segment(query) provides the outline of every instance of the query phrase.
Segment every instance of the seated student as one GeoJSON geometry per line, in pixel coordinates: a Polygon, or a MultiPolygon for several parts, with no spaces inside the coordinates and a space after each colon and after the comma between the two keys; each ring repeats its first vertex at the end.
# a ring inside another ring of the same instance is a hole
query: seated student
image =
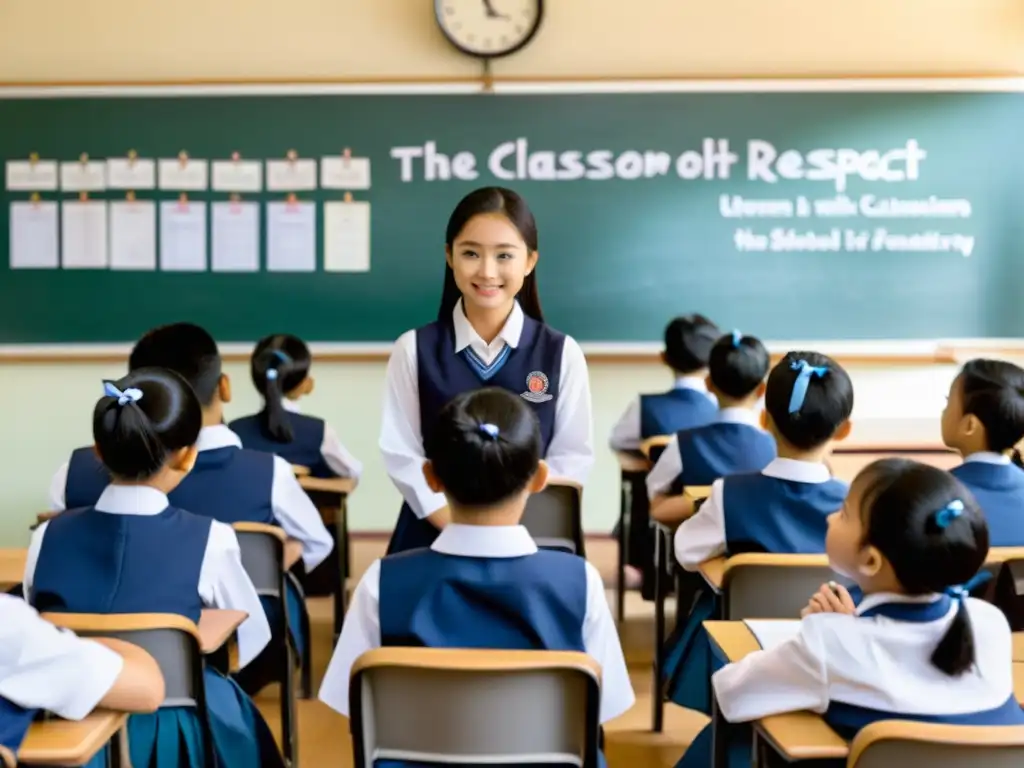
{"type": "Polygon", "coordinates": [[[612,430],[610,446],[613,450],[624,451],[637,450],[645,439],[707,424],[715,419],[718,408],[713,396],[709,396],[705,384],[711,349],[722,333],[712,321],[700,314],[692,314],[676,318],[669,323],[664,332],[665,348],[660,358],[674,373],[674,387],[666,392],[655,394],[642,394],[631,402],[612,430]]]}
{"type": "Polygon", "coordinates": [[[602,667],[600,718],[602,723],[621,715],[635,702],[620,643],[598,571],[581,557],[563,552],[538,549],[527,530],[519,524],[529,495],[543,489],[548,469],[541,460],[540,426],[530,407],[519,397],[501,388],[484,388],[459,395],[444,408],[426,446],[424,474],[432,490],[446,495],[452,518],[431,547],[393,555],[373,562],[357,586],[336,648],[320,689],[319,699],[343,715],[349,714],[349,677],[353,663],[364,652],[380,646],[403,646],[577,651],[589,653],[602,667]]]}
{"type": "MultiPolygon", "coordinates": [[[[249,615],[238,629],[238,662],[244,667],[267,645],[271,634],[256,591],[243,567],[237,537],[229,525],[176,508],[167,498],[197,462],[196,443],[203,415],[196,394],[182,377],[167,369],[139,368],[116,383],[107,383],[92,415],[95,451],[112,479],[94,505],[68,511],[39,526],[33,534],[28,552],[24,581],[25,597],[41,612],[80,613],[175,613],[198,624],[203,606],[243,610],[249,615]]],[[[215,749],[222,765],[257,767],[283,764],[271,733],[250,699],[236,684],[207,665],[204,672],[206,702],[215,749]]],[[[136,768],[161,768],[196,765],[202,762],[202,730],[192,708],[166,707],[153,714],[129,719],[130,760],[136,768]]]]}
{"type": "MultiPolygon", "coordinates": [[[[165,683],[157,663],[147,652],[125,641],[109,638],[83,639],[42,619],[35,610],[19,598],[0,594],[0,746],[16,754],[37,712],[46,711],[68,720],[81,720],[98,707],[125,712],[152,713],[159,707],[165,696],[165,683]]],[[[88,765],[103,766],[105,753],[101,752],[88,765]]]]}
{"type": "MultiPolygon", "coordinates": [[[[997,607],[967,595],[988,574],[978,575],[990,547],[985,518],[968,490],[946,471],[906,459],[890,458],[870,463],[854,480],[845,506],[828,521],[827,548],[831,568],[855,581],[865,596],[856,608],[842,585],[826,585],[813,597],[791,639],[718,670],[712,681],[720,712],[728,722],[744,723],[771,715],[800,710],[817,711],[842,737],[850,739],[863,727],[875,721],[893,719],[968,725],[1024,725],[1024,714],[1013,693],[1012,634],[1005,618],[997,607]]],[[[749,729],[731,728],[730,766],[750,765],[749,729]]],[[[700,734],[681,761],[680,766],[708,766],[710,757],[710,728],[700,734]]]]}
{"type": "Polygon", "coordinates": [[[313,392],[314,382],[309,373],[312,360],[308,347],[302,340],[292,335],[276,334],[262,339],[256,346],[251,359],[251,373],[253,384],[264,398],[264,407],[259,413],[237,419],[228,425],[240,438],[245,448],[273,453],[294,464],[308,467],[314,477],[350,477],[358,479],[362,471],[362,464],[345,449],[334,430],[324,420],[299,413],[298,399],[313,392]]]}
{"type": "Polygon", "coordinates": [[[756,408],[765,391],[765,378],[768,373],[770,358],[767,350],[758,339],[736,333],[721,338],[710,351],[708,387],[721,406],[716,418],[711,424],[676,432],[645,480],[651,505],[651,518],[667,524],[679,523],[692,513],[692,504],[682,494],[685,486],[706,486],[727,475],[761,470],[777,456],[774,438],[757,425],[756,408]]]}
{"type": "Polygon", "coordinates": [[[1020,453],[1014,448],[1024,437],[1024,370],[1012,363],[994,360],[977,359],[967,362],[952,384],[942,419],[942,442],[962,455],[965,462],[951,471],[970,491],[979,503],[986,518],[991,538],[991,547],[1024,546],[1024,476],[1020,453]]]}
{"type": "MultiPolygon", "coordinates": [[[[814,352],[791,352],[771,370],[767,383],[762,421],[775,440],[778,456],[759,473],[735,474],[713,482],[709,498],[694,512],[691,498],[682,501],[687,519],[677,529],[674,541],[676,559],[686,571],[695,571],[702,562],[714,557],[749,552],[792,554],[824,553],[828,516],[841,507],[848,491],[846,483],[833,478],[825,462],[833,442],[848,436],[853,405],[853,386],[845,370],[829,357],[814,352]]],[[[682,706],[708,713],[710,705],[708,640],[701,624],[715,613],[716,599],[710,591],[703,590],[679,633],[667,642],[665,665],[670,699],[682,706]]]]}
{"type": "MultiPolygon", "coordinates": [[[[224,372],[215,340],[203,329],[190,323],[178,323],[153,329],[140,339],[129,357],[129,369],[160,367],[172,370],[184,377],[198,396],[202,409],[202,425],[197,444],[198,454],[192,472],[168,495],[173,506],[226,523],[249,522],[280,525],[289,537],[302,542],[302,560],[309,573],[333,551],[333,540],[317,510],[297,480],[288,461],[265,452],[242,449],[239,437],[223,424],[223,408],[231,394],[230,381],[224,372]]],[[[70,462],[59,470],[53,482],[51,495],[54,509],[94,505],[110,479],[91,447],[74,450],[70,462]]],[[[274,651],[284,639],[275,637],[261,660],[245,669],[238,679],[246,690],[253,694],[273,679],[274,651]]],[[[300,655],[306,641],[301,632],[304,603],[299,585],[291,577],[287,581],[287,606],[295,652],[300,655]]],[[[276,628],[277,600],[263,598],[264,608],[276,628]]]]}

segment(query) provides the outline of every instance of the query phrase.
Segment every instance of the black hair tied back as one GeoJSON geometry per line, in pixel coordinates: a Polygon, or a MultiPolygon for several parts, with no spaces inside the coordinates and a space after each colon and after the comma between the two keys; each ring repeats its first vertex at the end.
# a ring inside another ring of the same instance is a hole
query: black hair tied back
{"type": "Polygon", "coordinates": [[[286,395],[297,387],[307,378],[311,364],[311,357],[307,345],[299,338],[286,334],[276,334],[262,339],[254,350],[251,362],[251,375],[254,385],[264,398],[264,408],[258,415],[261,428],[266,436],[277,443],[291,443],[295,437],[289,416],[282,401],[286,395]]]}

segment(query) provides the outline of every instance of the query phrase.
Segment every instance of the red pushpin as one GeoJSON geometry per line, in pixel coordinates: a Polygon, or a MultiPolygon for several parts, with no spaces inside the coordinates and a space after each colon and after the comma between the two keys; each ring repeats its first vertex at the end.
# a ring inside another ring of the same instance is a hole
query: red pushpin
{"type": "Polygon", "coordinates": [[[234,152],[233,152],[231,156],[232,162],[237,163],[240,161],[240,153],[236,151],[234,152]]]}
{"type": "Polygon", "coordinates": [[[188,165],[189,156],[186,151],[181,150],[178,155],[179,165],[183,168],[188,165]]]}
{"type": "Polygon", "coordinates": [[[288,161],[291,163],[295,163],[297,161],[298,157],[296,150],[292,149],[288,151],[286,156],[288,161]]]}
{"type": "Polygon", "coordinates": [[[343,151],[342,157],[345,164],[347,166],[351,159],[351,149],[347,147],[343,151]]]}
{"type": "Polygon", "coordinates": [[[182,211],[187,211],[189,206],[189,201],[188,197],[186,193],[182,192],[179,196],[178,203],[178,209],[182,211]]]}

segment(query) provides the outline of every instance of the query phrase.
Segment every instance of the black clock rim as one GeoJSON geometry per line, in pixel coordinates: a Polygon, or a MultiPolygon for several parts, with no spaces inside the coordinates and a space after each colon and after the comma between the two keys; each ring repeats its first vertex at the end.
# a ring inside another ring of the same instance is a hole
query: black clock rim
{"type": "Polygon", "coordinates": [[[528,45],[538,33],[544,16],[544,0],[535,0],[537,7],[537,14],[534,22],[527,35],[513,47],[497,53],[485,53],[472,50],[465,47],[451,37],[441,22],[441,8],[446,0],[435,0],[434,4],[435,10],[435,19],[438,27],[449,44],[463,54],[476,59],[483,60],[498,59],[506,57],[518,52],[528,45]]]}

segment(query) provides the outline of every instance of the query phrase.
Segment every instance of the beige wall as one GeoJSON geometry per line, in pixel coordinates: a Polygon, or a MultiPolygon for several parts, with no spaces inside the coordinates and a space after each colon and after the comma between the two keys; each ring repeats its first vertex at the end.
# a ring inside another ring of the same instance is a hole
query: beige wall
{"type": "MultiPolygon", "coordinates": [[[[495,68],[496,76],[610,76],[614,77],[759,75],[1002,74],[1024,70],[1024,4],[1017,0],[631,0],[548,0],[546,23],[532,46],[495,68]]],[[[428,0],[181,0],[166,3],[149,0],[4,0],[0,5],[0,81],[95,80],[424,77],[472,76],[478,67],[450,49],[433,25],[433,3],[428,0]]]]}
{"type": "MultiPolygon", "coordinates": [[[[496,76],[607,77],[750,75],[996,74],[1024,71],[1024,3],[1016,0],[632,0],[549,0],[547,22],[532,48],[496,67],[496,76]]],[[[140,80],[452,77],[475,75],[477,66],[450,50],[434,28],[428,0],[180,0],[168,3],[133,0],[4,0],[0,5],[0,81],[136,81],[140,80]]],[[[88,439],[91,407],[99,393],[101,377],[119,374],[123,367],[92,364],[0,364],[0,418],[5,438],[0,448],[0,547],[25,543],[28,523],[45,503],[50,475],[69,450],[88,439]]],[[[352,503],[353,529],[390,528],[400,502],[382,469],[376,445],[383,363],[331,363],[317,366],[318,391],[307,407],[334,423],[351,449],[367,463],[366,478],[352,503]]],[[[933,439],[952,366],[920,368],[878,367],[855,370],[860,439],[933,439]]],[[[604,447],[612,423],[635,392],[665,386],[664,372],[655,365],[591,364],[598,462],[585,495],[586,528],[597,532],[611,529],[618,506],[617,467],[604,447]]],[[[242,367],[235,364],[237,397],[231,416],[257,407],[242,367]]]]}

